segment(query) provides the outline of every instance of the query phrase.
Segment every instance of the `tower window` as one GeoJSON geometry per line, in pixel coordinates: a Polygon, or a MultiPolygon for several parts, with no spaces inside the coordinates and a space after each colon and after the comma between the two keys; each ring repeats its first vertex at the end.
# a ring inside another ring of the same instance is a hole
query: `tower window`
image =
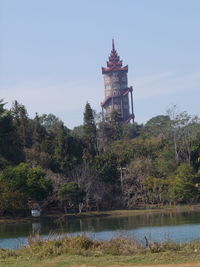
{"type": "Polygon", "coordinates": [[[111,85],[109,84],[107,85],[105,85],[106,90],[107,89],[111,89],[111,85]]]}
{"type": "Polygon", "coordinates": [[[119,78],[115,76],[111,79],[115,82],[115,81],[119,81],[119,78]]]}

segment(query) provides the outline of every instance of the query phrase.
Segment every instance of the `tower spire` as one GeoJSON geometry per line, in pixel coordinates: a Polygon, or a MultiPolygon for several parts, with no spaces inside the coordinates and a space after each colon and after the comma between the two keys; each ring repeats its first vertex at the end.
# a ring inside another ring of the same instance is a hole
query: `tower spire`
{"type": "Polygon", "coordinates": [[[115,49],[114,37],[112,40],[112,50],[116,50],[115,49]]]}
{"type": "Polygon", "coordinates": [[[117,50],[116,52],[114,38],[112,38],[112,49],[110,53],[110,55],[107,62],[107,68],[102,68],[102,72],[105,73],[103,72],[116,71],[121,70],[127,72],[128,72],[128,66],[125,66],[123,67],[122,61],[118,55],[117,50]]]}

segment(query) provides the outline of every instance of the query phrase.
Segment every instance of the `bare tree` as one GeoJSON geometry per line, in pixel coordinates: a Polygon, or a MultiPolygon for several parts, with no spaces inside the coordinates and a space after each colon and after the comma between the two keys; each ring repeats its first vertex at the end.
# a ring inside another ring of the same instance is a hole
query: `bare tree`
{"type": "Polygon", "coordinates": [[[149,203],[149,200],[148,191],[145,187],[144,183],[147,178],[153,174],[153,167],[151,159],[141,158],[142,159],[137,159],[132,161],[129,165],[123,179],[123,191],[124,197],[128,207],[132,207],[139,204],[144,204],[149,203]]]}
{"type": "Polygon", "coordinates": [[[174,106],[168,110],[167,111],[168,115],[169,115],[171,120],[170,127],[171,138],[172,138],[174,146],[175,159],[177,163],[179,163],[183,161],[187,161],[190,165],[191,159],[191,154],[193,141],[197,136],[198,133],[200,133],[200,129],[199,118],[196,116],[192,116],[188,115],[186,111],[180,112],[177,111],[177,108],[178,107],[174,106]]]}

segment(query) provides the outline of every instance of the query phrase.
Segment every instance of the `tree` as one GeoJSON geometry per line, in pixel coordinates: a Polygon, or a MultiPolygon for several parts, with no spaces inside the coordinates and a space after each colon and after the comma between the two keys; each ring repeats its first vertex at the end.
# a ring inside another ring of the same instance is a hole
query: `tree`
{"type": "Polygon", "coordinates": [[[193,116],[193,117],[189,115],[185,111],[178,113],[177,110],[176,106],[173,106],[172,108],[167,111],[169,116],[170,116],[171,122],[170,127],[171,139],[173,140],[175,159],[177,163],[177,164],[186,161],[190,164],[191,163],[191,159],[192,147],[194,140],[200,132],[200,128],[199,119],[197,116],[193,116]]]}
{"type": "Polygon", "coordinates": [[[39,121],[42,126],[46,128],[45,129],[49,132],[55,132],[57,128],[58,127],[60,127],[58,126],[64,123],[57,117],[53,114],[43,114],[43,115],[39,117],[39,121]]]}
{"type": "Polygon", "coordinates": [[[112,153],[105,152],[107,153],[103,153],[100,155],[96,156],[94,161],[92,165],[93,170],[95,171],[100,180],[106,183],[110,183],[113,184],[117,182],[119,182],[119,172],[117,162],[117,156],[112,153]]]}
{"type": "Polygon", "coordinates": [[[60,193],[63,203],[65,212],[67,212],[67,209],[70,208],[75,207],[76,209],[77,205],[78,205],[83,202],[83,199],[85,195],[85,192],[80,188],[76,182],[66,182],[62,187],[60,191],[60,193]]]}
{"type": "Polygon", "coordinates": [[[6,161],[14,163],[19,163],[19,162],[24,160],[24,156],[19,136],[17,132],[17,130],[13,122],[13,119],[10,111],[9,111],[4,108],[5,103],[3,103],[3,100],[0,100],[0,149],[1,161],[3,160],[4,164],[6,161]],[[2,159],[4,158],[5,160],[2,159]]]}
{"type": "Polygon", "coordinates": [[[85,107],[84,116],[84,123],[83,127],[84,131],[84,138],[88,151],[91,156],[95,156],[97,153],[97,132],[96,125],[92,109],[89,103],[87,102],[85,107]]]}
{"type": "Polygon", "coordinates": [[[31,130],[29,122],[30,122],[27,111],[24,105],[20,104],[15,100],[11,109],[11,114],[13,118],[13,121],[17,129],[17,131],[19,135],[21,143],[23,147],[23,148],[32,146],[31,145],[31,130]]]}
{"type": "Polygon", "coordinates": [[[72,130],[72,134],[80,138],[81,139],[85,138],[84,137],[84,126],[82,125],[81,125],[74,127],[74,129],[72,130]]]}
{"type": "Polygon", "coordinates": [[[110,121],[110,125],[112,130],[112,140],[118,140],[122,138],[122,132],[123,134],[122,125],[122,118],[120,114],[116,111],[114,111],[111,113],[111,117],[109,123],[110,121]]]}
{"type": "Polygon", "coordinates": [[[77,183],[79,187],[83,189],[85,193],[84,200],[85,207],[87,211],[89,211],[93,208],[95,207],[99,211],[100,207],[104,207],[108,208],[110,206],[110,202],[108,200],[108,195],[111,196],[111,191],[108,185],[108,183],[105,183],[99,179],[98,175],[91,167],[88,162],[84,161],[79,165],[75,166],[74,168],[70,174],[71,179],[77,183]]]}
{"type": "Polygon", "coordinates": [[[53,158],[55,162],[55,171],[60,172],[58,171],[65,172],[68,166],[67,165],[67,153],[68,145],[66,141],[66,133],[65,128],[63,124],[60,124],[58,128],[57,129],[57,134],[54,139],[54,151],[53,158]]]}
{"type": "Polygon", "coordinates": [[[129,123],[127,124],[123,124],[122,127],[122,138],[125,139],[132,139],[137,137],[140,136],[141,133],[143,128],[143,125],[139,124],[138,125],[135,121],[133,124],[129,123]]]}
{"type": "Polygon", "coordinates": [[[127,171],[124,175],[123,180],[123,186],[124,200],[128,208],[129,207],[134,207],[138,205],[143,204],[143,205],[149,203],[149,197],[148,190],[146,186],[146,180],[150,177],[154,176],[154,170],[153,166],[152,161],[151,159],[143,158],[133,160],[127,167],[127,171]]]}
{"type": "Polygon", "coordinates": [[[174,176],[172,178],[171,184],[171,188],[172,196],[175,202],[182,203],[191,202],[196,200],[199,196],[198,187],[195,186],[196,182],[196,177],[193,168],[187,163],[182,163],[177,169],[174,176]]]}
{"type": "Polygon", "coordinates": [[[27,176],[26,182],[27,190],[29,198],[30,198],[35,201],[41,201],[45,199],[51,191],[52,190],[52,186],[50,181],[46,179],[45,178],[45,173],[41,168],[37,167],[38,168],[33,168],[29,169],[27,176]]]}
{"type": "Polygon", "coordinates": [[[15,213],[13,212],[25,210],[27,209],[27,198],[25,193],[15,189],[9,187],[4,183],[1,180],[0,187],[0,214],[2,214],[10,212],[15,213]]]}
{"type": "Polygon", "coordinates": [[[33,131],[32,135],[33,137],[33,147],[36,151],[40,151],[42,150],[41,147],[43,142],[45,142],[45,138],[47,134],[45,128],[41,125],[40,120],[40,118],[38,114],[36,113],[35,117],[33,121],[33,131]]]}
{"type": "Polygon", "coordinates": [[[53,158],[55,162],[55,169],[53,169],[57,172],[67,173],[73,166],[80,163],[82,159],[83,147],[83,143],[79,137],[73,136],[63,124],[60,124],[58,128],[57,127],[57,132],[55,137],[54,140],[54,147],[53,158]]]}
{"type": "Polygon", "coordinates": [[[157,178],[157,177],[152,176],[148,176],[147,178],[143,180],[142,184],[143,184],[145,191],[146,189],[146,194],[148,198],[148,204],[162,204],[162,205],[170,202],[170,199],[168,191],[169,189],[169,183],[168,179],[157,178]]]}
{"type": "Polygon", "coordinates": [[[0,100],[0,112],[1,114],[4,110],[4,107],[5,103],[3,101],[5,100],[1,99],[0,100]]]}
{"type": "Polygon", "coordinates": [[[169,136],[170,123],[170,117],[167,115],[160,115],[152,118],[146,123],[143,129],[143,134],[145,134],[151,136],[151,135],[156,137],[159,136],[166,138],[170,137],[169,136]]]}
{"type": "Polygon", "coordinates": [[[126,128],[123,124],[121,116],[117,111],[113,111],[111,114],[111,117],[108,119],[104,119],[98,123],[98,143],[99,151],[105,152],[106,151],[107,151],[111,143],[114,141],[122,139],[124,133],[125,137],[126,136],[129,134],[131,134],[127,126],[126,128]]]}
{"type": "Polygon", "coordinates": [[[22,163],[15,167],[9,167],[4,170],[0,176],[0,180],[9,190],[21,192],[25,197],[26,195],[26,200],[27,202],[29,198],[30,199],[37,202],[37,201],[41,201],[45,199],[52,189],[50,181],[45,179],[45,174],[42,169],[38,167],[32,168],[30,168],[27,163],[22,163]]]}
{"type": "Polygon", "coordinates": [[[191,163],[193,167],[194,167],[196,171],[200,170],[200,134],[199,132],[193,142],[192,152],[191,155],[191,163]]]}

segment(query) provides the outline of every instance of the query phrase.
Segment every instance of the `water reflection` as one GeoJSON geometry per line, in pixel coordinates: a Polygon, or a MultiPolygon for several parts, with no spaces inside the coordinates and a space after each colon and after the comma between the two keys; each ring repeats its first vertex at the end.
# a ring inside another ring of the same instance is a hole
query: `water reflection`
{"type": "Polygon", "coordinates": [[[164,239],[170,238],[179,242],[193,240],[200,237],[200,212],[184,212],[180,213],[174,212],[168,213],[147,213],[143,215],[121,216],[112,217],[108,216],[102,217],[80,218],[65,218],[61,220],[56,220],[52,218],[39,218],[35,221],[27,223],[5,224],[0,225],[0,247],[9,248],[16,248],[17,239],[22,245],[26,241],[26,237],[32,233],[40,231],[41,235],[47,235],[51,232],[61,232],[73,234],[82,233],[88,233],[92,238],[101,239],[108,239],[122,232],[129,235],[133,235],[140,240],[146,235],[153,240],[161,241],[164,239]]]}
{"type": "Polygon", "coordinates": [[[149,213],[144,215],[130,216],[108,217],[104,217],[76,219],[66,218],[62,225],[63,229],[67,229],[69,233],[79,231],[84,232],[89,230],[97,232],[101,231],[112,230],[127,230],[141,228],[141,227],[162,226],[166,225],[168,226],[184,224],[191,224],[200,222],[200,213],[194,212],[174,213],[164,213],[160,214],[156,213],[152,214],[149,213]]]}
{"type": "Polygon", "coordinates": [[[32,231],[33,233],[40,232],[41,228],[41,223],[39,222],[36,222],[32,223],[32,231]]]}

